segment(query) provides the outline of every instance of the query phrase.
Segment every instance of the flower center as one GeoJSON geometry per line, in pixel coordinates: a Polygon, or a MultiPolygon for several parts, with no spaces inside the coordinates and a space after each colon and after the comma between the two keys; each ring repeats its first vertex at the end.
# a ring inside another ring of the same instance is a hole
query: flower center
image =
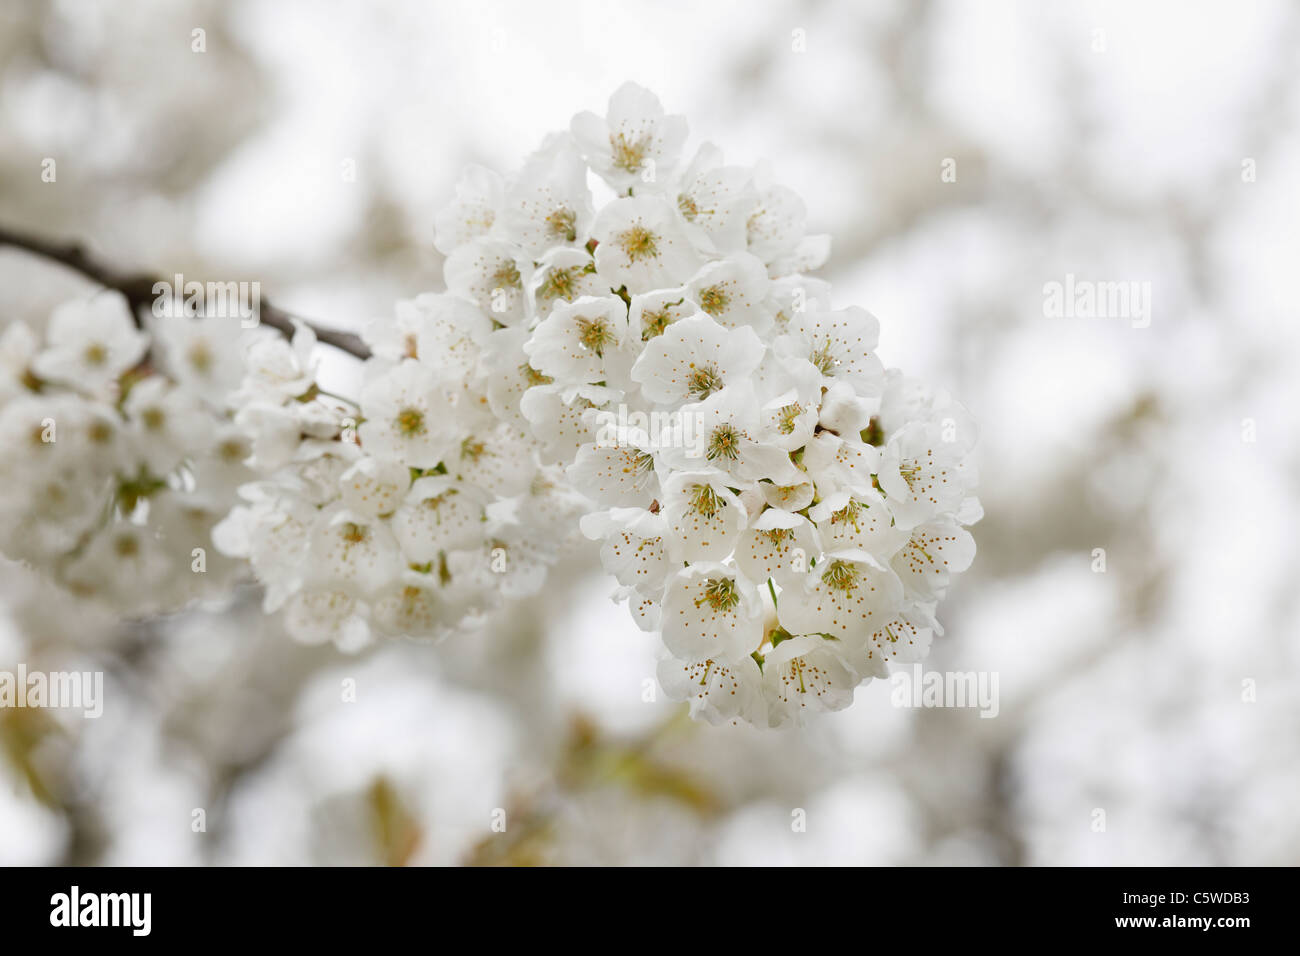
{"type": "Polygon", "coordinates": [[[574,241],[576,237],[576,213],[565,207],[560,207],[553,211],[546,219],[549,232],[552,236],[563,239],[568,242],[574,241]]]}
{"type": "Polygon", "coordinates": [[[426,429],[424,413],[420,409],[412,407],[406,407],[399,412],[396,418],[396,425],[399,432],[405,437],[411,437],[424,433],[426,429]]]}
{"type": "Polygon", "coordinates": [[[861,503],[851,499],[842,509],[832,513],[831,518],[831,524],[847,524],[852,526],[855,531],[860,530],[859,521],[859,513],[862,507],[861,503]]]}
{"type": "Polygon", "coordinates": [[[613,333],[606,321],[603,317],[591,318],[578,317],[576,320],[579,342],[582,348],[589,350],[598,356],[603,356],[604,347],[613,343],[613,333]]]}
{"type": "Polygon", "coordinates": [[[722,284],[718,284],[706,288],[700,292],[699,298],[701,309],[711,316],[715,317],[725,311],[732,299],[722,284]]]}
{"type": "Polygon", "coordinates": [[[436,512],[456,494],[454,489],[424,500],[423,505],[428,509],[436,512]]]}
{"type": "Polygon", "coordinates": [[[549,271],[539,290],[543,299],[548,300],[562,299],[569,302],[573,299],[576,288],[577,278],[581,271],[581,266],[575,266],[567,269],[556,268],[549,271]]]}
{"type": "Polygon", "coordinates": [[[501,264],[491,278],[495,288],[521,288],[521,278],[517,267],[514,262],[506,261],[501,264]]]}
{"type": "Polygon", "coordinates": [[[722,387],[723,383],[715,368],[711,365],[693,368],[687,379],[687,389],[689,393],[702,399],[722,387]]]}
{"type": "Polygon", "coordinates": [[[625,134],[621,132],[610,136],[613,166],[627,172],[634,173],[640,170],[644,162],[648,146],[649,136],[644,136],[635,140],[629,141],[625,134]]]}
{"type": "Polygon", "coordinates": [[[775,490],[783,503],[796,499],[799,495],[802,486],[794,485],[777,486],[775,490]]]}
{"type": "Polygon", "coordinates": [[[642,334],[643,341],[647,341],[663,333],[672,319],[669,312],[667,308],[657,311],[643,311],[642,316],[643,325],[642,334]]]}
{"type": "Polygon", "coordinates": [[[714,612],[728,612],[735,608],[740,602],[740,595],[736,587],[734,579],[728,578],[711,578],[706,580],[702,597],[694,602],[697,608],[703,603],[707,603],[714,612]]]}
{"type": "Polygon", "coordinates": [[[654,258],[658,255],[656,234],[638,224],[621,233],[617,237],[618,244],[633,263],[646,258],[654,258]]]}
{"type": "Polygon", "coordinates": [[[189,351],[187,358],[191,366],[200,373],[206,373],[211,369],[213,362],[213,355],[205,343],[196,343],[189,351]]]}
{"type": "Polygon", "coordinates": [[[92,442],[99,444],[103,444],[111,440],[114,435],[114,430],[107,422],[101,421],[96,421],[90,427],[88,431],[88,436],[92,442]]]}
{"type": "Polygon", "coordinates": [[[832,561],[823,574],[822,579],[830,588],[848,593],[856,587],[858,582],[858,571],[855,566],[847,562],[838,559],[832,561]]]}
{"type": "Polygon", "coordinates": [[[824,375],[830,375],[839,362],[832,353],[830,340],[826,339],[810,354],[809,361],[824,375]]]}
{"type": "Polygon", "coordinates": [[[739,456],[739,443],[742,435],[735,427],[729,424],[723,424],[714,429],[710,436],[707,452],[707,459],[714,460],[721,457],[731,461],[737,460],[739,456]]]}
{"type": "Polygon", "coordinates": [[[245,446],[238,440],[231,439],[222,442],[218,448],[218,454],[221,459],[229,463],[239,462],[248,456],[245,446]]]}
{"type": "Polygon", "coordinates": [[[725,505],[711,485],[698,484],[691,487],[690,505],[693,511],[706,518],[711,518],[725,505]]]}
{"type": "Polygon", "coordinates": [[[552,383],[553,379],[537,370],[528,364],[520,365],[520,370],[529,386],[538,386],[552,383]]]}
{"type": "Polygon", "coordinates": [[[783,434],[788,435],[794,433],[798,417],[805,411],[800,403],[793,403],[782,407],[778,411],[778,430],[783,434]]]}

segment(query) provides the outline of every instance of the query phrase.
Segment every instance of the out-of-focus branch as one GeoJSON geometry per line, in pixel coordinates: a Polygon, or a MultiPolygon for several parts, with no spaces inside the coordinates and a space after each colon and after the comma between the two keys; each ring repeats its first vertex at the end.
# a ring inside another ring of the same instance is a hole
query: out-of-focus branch
{"type": "Polygon", "coordinates": [[[469,866],[518,865],[546,865],[553,863],[550,845],[555,839],[561,805],[567,800],[611,784],[624,787],[632,799],[668,797],[706,819],[726,811],[725,800],[690,772],[658,759],[653,752],[664,741],[681,732],[691,732],[693,725],[682,705],[665,720],[630,739],[622,740],[602,735],[594,721],[581,714],[574,714],[554,776],[536,792],[515,796],[507,814],[513,821],[508,838],[495,833],[482,839],[471,848],[463,862],[469,866]]]}
{"type": "MultiPolygon", "coordinates": [[[[9,246],[60,264],[105,287],[121,293],[127,300],[138,324],[140,309],[151,307],[156,296],[153,288],[161,280],[147,274],[119,272],[97,260],[79,243],[57,243],[0,226],[0,246],[9,246]]],[[[370,357],[370,350],[356,334],[323,328],[275,306],[264,298],[259,304],[260,322],[277,330],[287,337],[293,337],[295,319],[313,329],[319,342],[332,346],[362,359],[370,357]]]]}

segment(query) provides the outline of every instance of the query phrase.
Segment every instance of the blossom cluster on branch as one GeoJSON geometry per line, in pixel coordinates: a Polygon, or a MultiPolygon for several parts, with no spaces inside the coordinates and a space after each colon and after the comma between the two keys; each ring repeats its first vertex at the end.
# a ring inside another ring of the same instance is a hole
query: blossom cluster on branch
{"type": "Polygon", "coordinates": [[[51,318],[46,343],[23,325],[10,326],[0,344],[0,429],[27,452],[0,463],[12,489],[0,514],[0,545],[81,592],[106,597],[127,614],[172,608],[230,575],[194,574],[178,557],[220,548],[224,569],[245,561],[295,637],[356,648],[377,636],[436,638],[476,624],[499,603],[538,591],[563,548],[582,536],[599,542],[600,556],[639,627],[662,635],[661,686],[704,720],[778,726],[848,705],[858,685],[927,654],[947,586],[974,558],[976,427],[960,404],[880,363],[877,319],[859,307],[834,308],[828,283],[810,275],[829,257],[829,237],[806,234],[804,202],[761,167],[732,165],[709,143],[685,155],[686,122],[630,83],[615,92],[603,117],[586,112],[546,139],[512,178],[471,166],[435,223],[447,291],[421,294],[366,325],[360,383],[355,396],[333,395],[319,383],[316,333],[300,322],[293,334],[181,316],[136,327],[122,298],[109,293],[63,307],[51,318]]]}
{"type": "Polygon", "coordinates": [[[42,331],[15,320],[0,335],[0,433],[10,453],[0,458],[0,549],[85,599],[129,617],[172,611],[195,599],[220,596],[229,590],[243,568],[214,549],[210,529],[228,510],[236,488],[253,477],[244,464],[250,449],[241,431],[223,417],[225,394],[240,380],[241,360],[239,336],[221,321],[182,316],[152,322],[149,331],[137,328],[126,300],[117,292],[106,291],[56,307],[42,331]]]}
{"type": "Polygon", "coordinates": [[[265,589],[264,609],[285,611],[286,627],[301,640],[359,647],[376,635],[434,639],[473,625],[501,601],[537,592],[566,539],[577,538],[575,525],[584,503],[568,489],[558,468],[542,465],[526,432],[492,414],[482,356],[493,323],[468,301],[435,293],[397,304],[393,318],[369,323],[363,336],[372,353],[364,363],[362,385],[355,401],[323,393],[316,382],[313,332],[300,324],[291,342],[262,329],[247,346],[245,380],[232,398],[236,420],[253,444],[250,464],[261,477],[239,489],[243,500],[216,529],[217,542],[229,554],[247,559],[265,589]]]}
{"type": "Polygon", "coordinates": [[[828,237],[805,234],[805,205],[793,191],[772,182],[765,169],[728,165],[717,148],[705,143],[686,161],[684,118],[665,114],[654,94],[629,83],[613,94],[606,115],[579,114],[568,132],[551,135],[509,183],[488,169],[470,168],[438,222],[438,248],[448,255],[445,276],[451,297],[472,303],[493,325],[484,350],[490,408],[500,419],[528,429],[544,461],[564,462],[564,476],[593,506],[581,520],[641,628],[661,632],[665,655],[657,673],[664,690],[707,720],[779,725],[847,705],[860,682],[887,674],[889,662],[919,660],[939,627],[934,612],[953,575],[969,567],[975,544],[965,527],[980,517],[972,462],[975,428],[964,408],[883,366],[875,355],[879,323],[861,308],[833,309],[827,283],[809,276],[829,255],[828,237]]]}

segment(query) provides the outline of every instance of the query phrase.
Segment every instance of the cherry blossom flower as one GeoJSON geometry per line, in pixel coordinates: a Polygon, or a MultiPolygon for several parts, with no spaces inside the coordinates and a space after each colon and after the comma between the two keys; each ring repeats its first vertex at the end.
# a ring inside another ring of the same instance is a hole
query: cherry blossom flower
{"type": "Polygon", "coordinates": [[[678,161],[687,130],[685,118],[665,114],[662,105],[653,93],[632,83],[625,83],[611,96],[605,117],[584,111],[573,118],[571,131],[587,164],[611,186],[620,191],[668,182],[673,168],[678,161]]]}
{"type": "Polygon", "coordinates": [[[592,230],[596,242],[595,265],[598,272],[614,289],[624,287],[633,294],[681,285],[695,273],[701,264],[701,257],[689,239],[671,206],[663,199],[652,196],[615,199],[597,213],[592,230]]]}
{"type": "Polygon", "coordinates": [[[501,212],[504,199],[504,185],[500,176],[494,171],[481,166],[471,165],[465,169],[457,186],[455,198],[452,203],[438,214],[435,221],[435,247],[445,255],[473,240],[491,235],[501,212]]]}
{"type": "Polygon", "coordinates": [[[594,384],[604,382],[609,376],[608,367],[625,347],[628,340],[627,306],[618,296],[607,295],[602,297],[581,297],[576,302],[559,304],[534,330],[531,337],[524,347],[530,365],[546,376],[561,384],[594,384]]]}
{"type": "Polygon", "coordinates": [[[439,380],[433,371],[415,360],[404,360],[386,374],[374,378],[361,390],[360,409],[365,420],[357,430],[361,441],[371,454],[405,462],[416,469],[436,467],[458,440],[451,403],[441,390],[439,380]]]}
{"type": "Polygon", "coordinates": [[[449,292],[473,302],[495,321],[503,325],[516,325],[525,319],[527,302],[526,287],[531,278],[532,266],[516,246],[506,242],[484,237],[457,247],[449,254],[444,266],[444,276],[449,292]]]}
{"type": "Polygon", "coordinates": [[[751,656],[745,655],[726,662],[709,658],[694,660],[665,654],[657,664],[657,679],[670,699],[689,702],[691,716],[715,724],[734,722],[766,723],[766,707],[762,687],[763,675],[757,663],[751,656]]]}
{"type": "Polygon", "coordinates": [[[771,284],[763,261],[745,252],[736,252],[724,259],[708,263],[687,282],[688,293],[703,311],[724,327],[732,329],[748,328],[761,335],[766,334],[773,325],[777,307],[769,295],[771,284]]]}
{"type": "Polygon", "coordinates": [[[50,316],[47,333],[48,346],[32,358],[31,369],[36,376],[89,393],[103,395],[111,383],[142,359],[149,343],[149,337],[134,326],[126,302],[120,294],[105,292],[86,299],[66,303],[56,308],[50,316]]]}
{"type": "Polygon", "coordinates": [[[677,183],[674,200],[678,211],[697,246],[709,253],[728,254],[745,250],[747,238],[747,221],[757,205],[758,195],[753,185],[752,172],[744,167],[723,165],[722,151],[707,142],[701,146],[677,183]]]}
{"type": "Polygon", "coordinates": [[[665,500],[661,509],[670,533],[667,544],[669,557],[675,562],[720,560],[730,555],[739,539],[740,533],[748,522],[748,515],[738,496],[728,488],[725,474],[715,470],[675,471],[665,484],[665,500]]]}
{"type": "Polygon", "coordinates": [[[786,639],[765,655],[763,670],[765,697],[769,706],[768,718],[771,726],[781,726],[788,723],[803,724],[812,714],[843,709],[851,703],[860,677],[845,661],[837,642],[820,636],[806,635],[786,639]]]}
{"type": "Polygon", "coordinates": [[[881,619],[895,614],[902,604],[903,586],[897,574],[865,551],[851,549],[827,552],[817,564],[803,576],[803,580],[782,591],[777,615],[781,626],[794,635],[821,634],[833,637],[844,637],[863,631],[881,619]]]}
{"type": "Polygon", "coordinates": [[[703,312],[674,322],[645,346],[631,371],[631,377],[640,387],[644,396],[652,402],[669,405],[702,400],[730,384],[739,384],[753,373],[763,358],[764,346],[753,330],[748,328],[727,329],[703,312]]]}
{"type": "Polygon", "coordinates": [[[762,608],[755,586],[736,570],[719,563],[699,562],[677,572],[668,580],[663,601],[662,637],[666,648],[675,656],[690,659],[736,660],[756,648],[762,637],[762,608]]]}
{"type": "Polygon", "coordinates": [[[510,187],[504,205],[502,223],[505,232],[531,256],[535,258],[556,247],[585,245],[593,214],[591,196],[587,184],[587,168],[577,152],[576,145],[567,134],[553,134],[542,147],[528,158],[518,176],[510,187]]]}

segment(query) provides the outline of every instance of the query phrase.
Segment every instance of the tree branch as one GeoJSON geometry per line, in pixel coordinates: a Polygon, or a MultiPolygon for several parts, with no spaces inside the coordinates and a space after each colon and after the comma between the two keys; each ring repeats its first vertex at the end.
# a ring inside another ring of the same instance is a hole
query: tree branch
{"type": "MultiPolygon", "coordinates": [[[[0,226],[0,246],[9,246],[60,264],[107,288],[117,291],[125,297],[138,324],[140,309],[151,308],[155,298],[154,287],[161,280],[147,274],[120,272],[93,258],[80,243],[56,243],[0,226]]],[[[260,322],[277,330],[287,337],[292,337],[294,318],[313,329],[320,343],[332,346],[362,359],[370,358],[370,350],[356,334],[323,328],[283,310],[263,298],[259,304],[260,322]]]]}

